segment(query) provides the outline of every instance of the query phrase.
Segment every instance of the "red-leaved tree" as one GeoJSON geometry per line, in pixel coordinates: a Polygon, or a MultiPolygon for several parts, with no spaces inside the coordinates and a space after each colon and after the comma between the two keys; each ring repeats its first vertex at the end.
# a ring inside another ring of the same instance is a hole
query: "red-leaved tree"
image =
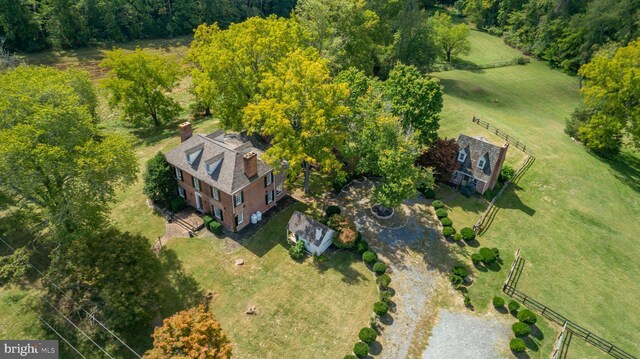
{"type": "Polygon", "coordinates": [[[420,166],[433,168],[435,179],[440,182],[447,182],[451,181],[452,174],[458,167],[457,155],[459,150],[459,147],[455,139],[439,138],[429,147],[427,151],[420,155],[417,162],[420,166]]]}

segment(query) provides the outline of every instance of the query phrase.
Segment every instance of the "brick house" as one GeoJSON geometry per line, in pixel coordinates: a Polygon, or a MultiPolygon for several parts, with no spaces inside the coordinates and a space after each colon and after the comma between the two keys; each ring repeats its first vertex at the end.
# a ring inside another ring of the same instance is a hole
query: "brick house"
{"type": "Polygon", "coordinates": [[[472,137],[460,134],[456,141],[459,147],[457,158],[459,165],[458,169],[452,174],[452,182],[457,185],[467,186],[468,185],[473,186],[478,193],[483,194],[488,190],[493,189],[500,174],[506,155],[508,147],[508,142],[501,147],[493,144],[483,137],[472,137]]]}
{"type": "Polygon", "coordinates": [[[186,122],[180,125],[181,144],[169,152],[166,156],[167,160],[174,168],[179,187],[179,195],[184,198],[189,205],[195,207],[199,212],[211,215],[227,229],[233,231],[239,231],[250,223],[252,214],[268,212],[286,193],[283,182],[284,176],[280,171],[276,172],[259,158],[264,153],[238,134],[226,134],[222,129],[208,135],[192,134],[192,123],[186,122]]]}

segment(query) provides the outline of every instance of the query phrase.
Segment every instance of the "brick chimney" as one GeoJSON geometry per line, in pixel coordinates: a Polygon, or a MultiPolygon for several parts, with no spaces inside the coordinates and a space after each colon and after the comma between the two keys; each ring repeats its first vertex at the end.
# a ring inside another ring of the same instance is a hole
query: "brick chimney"
{"type": "Polygon", "coordinates": [[[257,175],[257,154],[252,151],[250,151],[243,156],[244,160],[244,171],[245,175],[249,178],[251,178],[257,175]]]}
{"type": "Polygon", "coordinates": [[[509,146],[509,142],[505,142],[503,146],[500,149],[499,155],[497,159],[496,164],[494,167],[494,172],[493,172],[489,181],[487,189],[493,189],[498,179],[502,167],[506,158],[507,151],[509,146]]]}
{"type": "Polygon", "coordinates": [[[187,121],[180,124],[179,127],[181,142],[183,142],[192,137],[192,124],[188,121],[187,121]]]}

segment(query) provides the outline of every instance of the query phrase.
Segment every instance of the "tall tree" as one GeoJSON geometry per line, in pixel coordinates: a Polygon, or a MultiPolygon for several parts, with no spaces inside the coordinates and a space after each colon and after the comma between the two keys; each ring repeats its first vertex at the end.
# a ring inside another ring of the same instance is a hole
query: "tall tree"
{"type": "Polygon", "coordinates": [[[430,20],[434,31],[435,41],[440,50],[444,56],[447,62],[451,62],[452,55],[464,54],[470,52],[470,43],[468,39],[470,31],[467,25],[463,23],[456,25],[455,26],[451,20],[451,16],[446,13],[437,12],[430,20]]]}
{"type": "Polygon", "coordinates": [[[590,113],[590,117],[578,130],[580,139],[590,148],[597,152],[604,153],[617,153],[622,143],[619,139],[626,133],[635,147],[640,149],[640,40],[636,40],[625,47],[620,48],[613,52],[603,52],[593,58],[591,62],[585,65],[580,69],[579,73],[583,78],[583,85],[581,91],[584,95],[584,106],[590,113]]]}
{"type": "Polygon", "coordinates": [[[260,84],[260,94],[245,108],[243,123],[249,133],[257,133],[271,138],[271,146],[265,153],[265,160],[273,166],[286,159],[290,165],[290,173],[295,175],[304,167],[305,178],[304,191],[309,192],[310,167],[318,165],[325,172],[340,171],[341,165],[333,150],[346,140],[344,126],[348,108],[345,104],[349,95],[348,86],[343,83],[332,83],[328,61],[320,58],[315,49],[295,50],[276,65],[274,71],[266,74],[260,84]]]}
{"type": "Polygon", "coordinates": [[[175,173],[173,169],[168,163],[165,156],[162,152],[159,152],[147,162],[146,170],[143,176],[144,185],[143,190],[144,194],[150,198],[153,202],[161,202],[167,205],[171,200],[177,196],[178,185],[175,177],[175,173]]]}
{"type": "Polygon", "coordinates": [[[421,146],[428,146],[436,140],[439,127],[439,114],[443,105],[443,89],[438,79],[424,77],[416,67],[398,64],[391,72],[383,87],[384,98],[390,103],[391,112],[395,115],[400,117],[403,127],[408,132],[415,132],[421,146]]]}
{"type": "Polygon", "coordinates": [[[110,96],[109,103],[111,107],[121,107],[124,120],[140,125],[151,119],[155,126],[174,118],[179,114],[180,105],[167,94],[177,85],[182,73],[181,69],[175,61],[168,57],[146,52],[138,48],[132,53],[126,53],[120,49],[106,52],[106,55],[99,66],[110,71],[101,84],[108,90],[110,96]]]}
{"type": "Polygon", "coordinates": [[[199,107],[219,118],[224,128],[238,130],[242,127],[242,111],[254,97],[259,89],[258,85],[266,74],[273,70],[276,64],[288,54],[302,45],[302,33],[297,23],[291,20],[271,16],[265,19],[253,18],[239,24],[234,24],[224,31],[215,24],[210,26],[202,25],[196,30],[195,36],[188,53],[187,58],[194,66],[192,73],[194,84],[193,90],[199,107]]]}
{"type": "Polygon", "coordinates": [[[459,149],[456,139],[438,138],[427,150],[421,154],[417,161],[420,166],[432,168],[436,179],[441,182],[450,182],[454,171],[458,169],[459,165],[457,158],[459,149]]]}
{"type": "Polygon", "coordinates": [[[144,359],[179,358],[194,358],[227,359],[232,357],[232,346],[229,340],[223,332],[221,327],[214,317],[204,306],[201,305],[175,314],[165,320],[162,326],[157,328],[153,334],[153,348],[144,354],[144,359]]]}
{"type": "Polygon", "coordinates": [[[95,105],[95,94],[87,73],[78,71],[60,71],[50,68],[21,66],[0,75],[0,144],[0,191],[16,200],[25,200],[42,209],[50,223],[62,229],[71,230],[84,223],[99,224],[108,210],[108,204],[113,200],[116,188],[129,184],[136,178],[137,162],[133,152],[131,139],[119,134],[99,132],[91,113],[95,105]]]}

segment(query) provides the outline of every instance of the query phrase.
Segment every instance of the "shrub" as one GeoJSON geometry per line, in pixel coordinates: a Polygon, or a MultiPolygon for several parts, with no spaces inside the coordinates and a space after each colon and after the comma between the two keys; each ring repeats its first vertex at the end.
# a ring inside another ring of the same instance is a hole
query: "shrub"
{"type": "Polygon", "coordinates": [[[537,318],[535,314],[531,311],[527,309],[523,309],[525,310],[520,311],[517,316],[518,320],[524,323],[529,325],[533,325],[537,322],[537,318]]]}
{"type": "Polygon", "coordinates": [[[443,227],[442,234],[443,232],[443,236],[448,237],[453,236],[456,232],[456,230],[452,227],[443,227]]]}
{"type": "Polygon", "coordinates": [[[336,247],[341,248],[353,248],[358,237],[358,232],[352,220],[348,217],[344,215],[340,214],[333,214],[329,219],[327,225],[332,228],[338,233],[334,236],[333,243],[336,247]]]}
{"type": "Polygon", "coordinates": [[[340,207],[332,205],[326,208],[325,213],[326,218],[329,218],[336,214],[341,214],[341,210],[340,207]]]}
{"type": "Polygon", "coordinates": [[[440,220],[443,227],[451,227],[453,223],[451,219],[447,217],[445,217],[440,220]]]}
{"type": "Polygon", "coordinates": [[[434,200],[433,202],[432,200],[432,206],[437,209],[440,209],[444,207],[444,203],[442,201],[438,200],[434,200]]]}
{"type": "Polygon", "coordinates": [[[363,327],[360,331],[358,335],[359,339],[364,342],[370,345],[372,343],[376,340],[377,334],[375,330],[371,328],[367,327],[363,327]]]}
{"type": "Polygon", "coordinates": [[[505,303],[504,299],[502,297],[496,296],[493,299],[493,305],[495,308],[499,308],[504,307],[505,303]]]}
{"type": "Polygon", "coordinates": [[[450,280],[453,285],[457,287],[458,286],[462,285],[463,281],[464,281],[463,278],[455,274],[453,274],[450,276],[450,280]]]}
{"type": "Polygon", "coordinates": [[[171,211],[175,213],[178,212],[183,209],[186,205],[186,204],[185,200],[181,197],[176,197],[170,201],[170,207],[171,211]]]}
{"type": "Polygon", "coordinates": [[[357,359],[358,357],[352,354],[351,354],[344,356],[344,358],[342,359],[357,359]]]}
{"type": "Polygon", "coordinates": [[[515,174],[515,170],[509,165],[504,165],[501,170],[499,177],[499,181],[504,183],[509,181],[512,180],[515,174]]]}
{"type": "Polygon", "coordinates": [[[379,297],[380,301],[388,302],[392,295],[391,291],[387,290],[381,290],[379,293],[379,297]]]}
{"type": "Polygon", "coordinates": [[[388,287],[391,282],[391,278],[387,274],[383,274],[376,279],[376,283],[377,283],[380,289],[384,289],[388,288],[388,287]]]}
{"type": "Polygon", "coordinates": [[[213,220],[208,224],[207,228],[212,232],[215,233],[220,233],[222,229],[222,224],[217,221],[213,220]]]}
{"type": "Polygon", "coordinates": [[[531,328],[526,324],[521,322],[517,322],[512,325],[512,329],[516,337],[520,338],[522,337],[526,337],[531,334],[531,328]]]}
{"type": "Polygon", "coordinates": [[[461,240],[462,240],[462,235],[459,233],[455,233],[453,237],[453,240],[457,242],[461,240]]]}
{"type": "Polygon", "coordinates": [[[346,182],[348,181],[344,180],[337,179],[333,181],[332,185],[333,191],[337,194],[338,194],[342,191],[343,187],[348,183],[346,182]]]}
{"type": "Polygon", "coordinates": [[[209,223],[213,221],[214,220],[211,216],[207,215],[205,215],[203,216],[203,220],[205,227],[209,228],[208,227],[209,223]]]}
{"type": "Polygon", "coordinates": [[[370,251],[366,251],[362,254],[362,258],[365,263],[370,264],[374,263],[377,259],[377,256],[375,252],[370,251]]]}
{"type": "Polygon", "coordinates": [[[359,235],[360,239],[356,241],[355,249],[358,254],[362,254],[369,250],[369,245],[367,241],[362,239],[359,235]]]}
{"type": "Polygon", "coordinates": [[[518,311],[519,307],[520,309],[520,304],[517,302],[513,300],[509,302],[508,307],[509,311],[513,313],[518,311]]]}
{"type": "Polygon", "coordinates": [[[454,266],[452,271],[453,273],[454,274],[464,278],[465,277],[468,275],[468,271],[466,267],[461,265],[459,266],[454,266]]]}
{"type": "Polygon", "coordinates": [[[477,252],[482,256],[482,259],[483,263],[488,264],[495,262],[496,259],[495,254],[491,249],[484,247],[477,252]]]}
{"type": "Polygon", "coordinates": [[[471,255],[471,259],[474,264],[477,264],[483,262],[483,257],[478,253],[474,253],[471,255]]]}
{"type": "Polygon", "coordinates": [[[380,316],[387,314],[389,308],[387,303],[382,301],[379,301],[374,304],[374,313],[380,316]]]}
{"type": "Polygon", "coordinates": [[[476,235],[473,229],[468,227],[463,227],[460,232],[462,236],[462,238],[466,241],[471,241],[475,239],[476,235]]]}
{"type": "Polygon", "coordinates": [[[373,266],[373,270],[377,275],[381,275],[385,273],[387,268],[387,267],[383,262],[377,261],[373,266]]]}
{"type": "Polygon", "coordinates": [[[523,340],[519,338],[515,338],[511,340],[509,345],[511,350],[514,352],[523,352],[526,350],[526,346],[523,340]]]}
{"type": "Polygon", "coordinates": [[[363,357],[367,356],[368,352],[369,354],[369,349],[370,349],[368,344],[363,342],[359,342],[354,345],[354,346],[353,350],[356,356],[360,358],[363,357]]]}
{"type": "Polygon", "coordinates": [[[304,246],[304,242],[300,240],[298,240],[295,244],[290,247],[289,252],[290,256],[294,259],[296,260],[301,259],[304,255],[304,251],[305,247],[304,246]]]}
{"type": "Polygon", "coordinates": [[[430,199],[435,199],[436,193],[434,189],[432,188],[428,188],[424,189],[419,189],[422,194],[423,194],[425,198],[430,199]]]}
{"type": "Polygon", "coordinates": [[[471,306],[471,300],[468,294],[465,293],[464,296],[464,305],[468,307],[471,306]]]}
{"type": "Polygon", "coordinates": [[[500,254],[499,249],[494,247],[495,248],[491,248],[491,249],[493,252],[497,260],[498,257],[499,258],[500,258],[500,254]]]}
{"type": "Polygon", "coordinates": [[[441,219],[448,216],[448,215],[447,211],[443,208],[440,208],[436,210],[436,216],[440,219],[441,219]]]}

